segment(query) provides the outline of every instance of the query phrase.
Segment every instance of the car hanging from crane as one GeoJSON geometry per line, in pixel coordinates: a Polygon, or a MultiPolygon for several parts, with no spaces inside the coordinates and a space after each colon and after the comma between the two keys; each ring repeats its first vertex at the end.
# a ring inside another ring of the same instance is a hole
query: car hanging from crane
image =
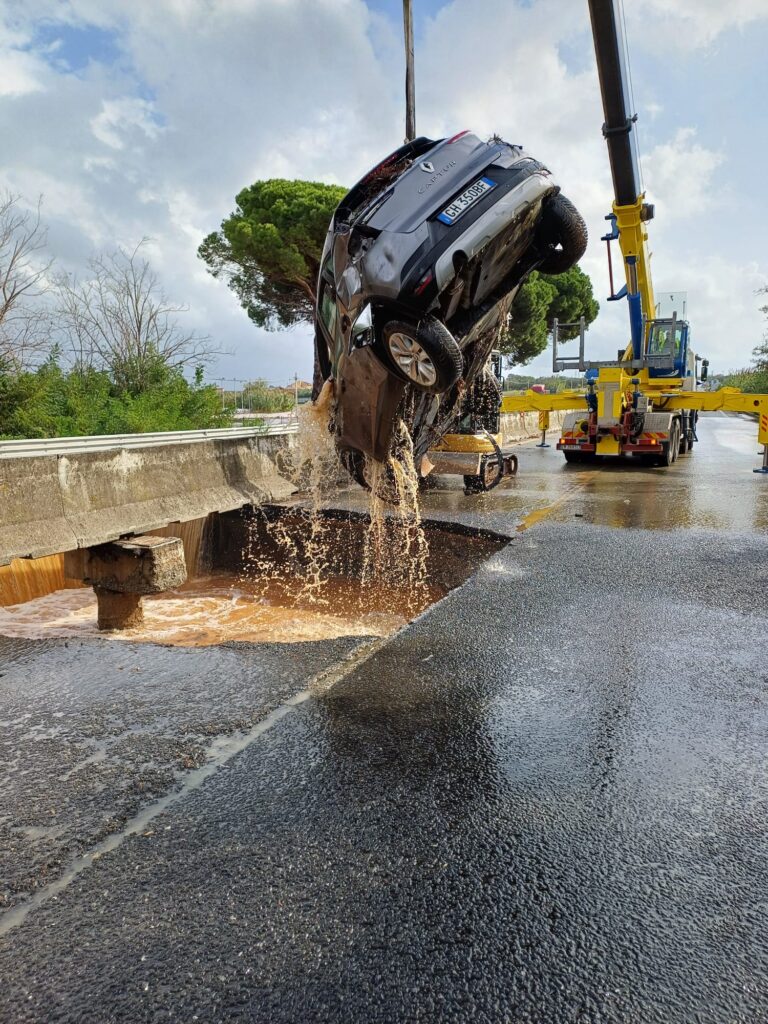
{"type": "MultiPolygon", "coordinates": [[[[498,425],[501,395],[490,357],[517,291],[533,269],[556,275],[571,268],[587,249],[587,230],[581,215],[561,192],[549,169],[518,146],[494,136],[488,142],[465,130],[450,138],[435,140],[422,137],[404,144],[365,175],[341,201],[330,224],[321,261],[316,314],[316,350],[323,378],[333,379],[335,395],[334,429],[342,460],[358,483],[369,486],[370,459],[384,463],[393,452],[394,425],[402,417],[411,433],[417,467],[459,421],[485,407],[484,430],[498,425]]],[[[505,457],[493,435],[488,445],[500,477],[505,457]]],[[[469,452],[469,464],[481,472],[483,453],[469,452]]]]}

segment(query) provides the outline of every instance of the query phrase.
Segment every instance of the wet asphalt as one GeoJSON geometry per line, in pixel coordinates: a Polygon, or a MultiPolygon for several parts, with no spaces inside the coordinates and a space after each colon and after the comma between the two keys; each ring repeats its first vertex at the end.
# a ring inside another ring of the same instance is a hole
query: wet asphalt
{"type": "Polygon", "coordinates": [[[463,585],[390,640],[187,650],[123,644],[1,641],[0,698],[4,760],[0,829],[5,909],[0,916],[0,1019],[9,1021],[518,1022],[749,1023],[768,1019],[768,666],[768,479],[750,473],[757,464],[754,423],[739,418],[709,417],[700,421],[701,446],[670,469],[563,466],[553,449],[524,448],[517,480],[478,500],[451,486],[425,494],[425,513],[506,532],[512,540],[463,585]]]}

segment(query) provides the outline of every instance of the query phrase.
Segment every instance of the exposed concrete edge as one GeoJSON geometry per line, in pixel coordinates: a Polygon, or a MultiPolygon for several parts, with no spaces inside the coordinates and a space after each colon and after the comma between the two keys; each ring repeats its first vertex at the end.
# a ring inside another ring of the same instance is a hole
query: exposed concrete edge
{"type": "MultiPolygon", "coordinates": [[[[202,518],[210,514],[289,498],[296,488],[278,473],[258,438],[216,439],[212,441],[128,451],[91,452],[76,456],[63,454],[0,460],[0,566],[19,558],[36,558],[113,541],[127,535],[150,532],[173,523],[202,518]]],[[[273,437],[264,446],[274,454],[277,438],[273,437]]]]}
{"type": "MultiPolygon", "coordinates": [[[[452,513],[444,512],[438,517],[426,514],[422,516],[421,523],[428,530],[438,530],[446,533],[469,537],[479,537],[506,543],[517,538],[518,534],[517,523],[510,525],[509,530],[485,527],[466,520],[477,515],[464,512],[456,513],[456,518],[451,518],[452,513]]],[[[365,523],[371,522],[369,514],[340,505],[323,507],[320,511],[321,516],[332,520],[365,523]]],[[[292,511],[307,511],[311,509],[310,503],[304,498],[283,503],[264,503],[260,509],[270,518],[276,518],[292,511]]],[[[394,518],[396,513],[385,508],[384,512],[385,518],[394,518]]]]}

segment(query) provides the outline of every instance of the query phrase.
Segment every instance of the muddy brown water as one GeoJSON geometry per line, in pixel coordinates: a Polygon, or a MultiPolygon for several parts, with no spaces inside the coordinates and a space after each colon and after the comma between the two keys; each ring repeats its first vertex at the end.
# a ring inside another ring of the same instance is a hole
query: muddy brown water
{"type": "MultiPolygon", "coordinates": [[[[224,573],[192,580],[178,590],[144,598],[144,626],[107,634],[114,639],[195,647],[212,645],[230,641],[263,642],[292,642],[352,636],[387,636],[405,624],[408,618],[392,609],[402,605],[402,595],[384,586],[373,588],[356,587],[351,580],[340,578],[325,580],[326,602],[321,607],[298,596],[293,601],[281,585],[251,587],[236,575],[224,573]]],[[[91,589],[62,589],[27,602],[0,609],[0,635],[33,639],[104,637],[97,628],[96,598],[91,589]]],[[[426,604],[443,596],[441,588],[432,588],[426,604]]]]}
{"type": "MultiPolygon", "coordinates": [[[[226,513],[194,528],[197,535],[206,538],[208,549],[199,548],[202,563],[212,565],[212,570],[194,577],[178,590],[144,598],[144,626],[107,634],[97,631],[96,600],[91,588],[64,586],[63,574],[46,561],[45,572],[36,580],[42,592],[32,598],[30,563],[24,566],[28,599],[0,607],[0,635],[27,639],[108,637],[114,639],[192,647],[213,645],[230,641],[283,643],[353,636],[389,636],[467,579],[479,564],[506,542],[490,534],[475,536],[436,524],[424,524],[424,534],[432,542],[416,587],[409,581],[407,563],[388,577],[365,578],[370,522],[366,517],[347,513],[324,512],[319,518],[310,510],[273,507],[226,513]],[[322,550],[322,573],[318,578],[316,556],[322,550]]],[[[387,521],[378,528],[400,534],[400,527],[387,521]]],[[[389,556],[399,549],[389,546],[389,556]]]]}

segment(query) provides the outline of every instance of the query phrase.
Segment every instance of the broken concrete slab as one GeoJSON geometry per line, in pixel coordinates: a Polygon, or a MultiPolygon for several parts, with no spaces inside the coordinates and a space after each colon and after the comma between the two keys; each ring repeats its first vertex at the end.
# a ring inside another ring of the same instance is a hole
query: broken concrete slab
{"type": "Polygon", "coordinates": [[[150,535],[121,540],[65,554],[64,567],[65,575],[92,585],[97,589],[119,593],[140,595],[158,593],[176,588],[186,581],[187,573],[182,540],[177,537],[163,537],[150,535]]]}

